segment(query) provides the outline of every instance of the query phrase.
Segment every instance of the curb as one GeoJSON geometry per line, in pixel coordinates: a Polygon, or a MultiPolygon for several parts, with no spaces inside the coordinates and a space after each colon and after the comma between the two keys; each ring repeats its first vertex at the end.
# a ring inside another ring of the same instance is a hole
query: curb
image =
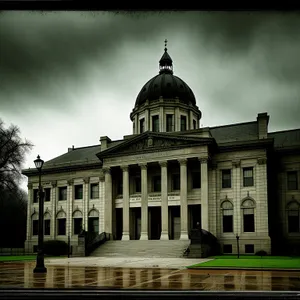
{"type": "Polygon", "coordinates": [[[300,272],[300,268],[295,268],[291,269],[285,268],[267,268],[253,267],[245,268],[227,267],[186,267],[186,269],[193,270],[241,270],[248,271],[246,270],[253,271],[283,271],[296,272],[300,272]]]}

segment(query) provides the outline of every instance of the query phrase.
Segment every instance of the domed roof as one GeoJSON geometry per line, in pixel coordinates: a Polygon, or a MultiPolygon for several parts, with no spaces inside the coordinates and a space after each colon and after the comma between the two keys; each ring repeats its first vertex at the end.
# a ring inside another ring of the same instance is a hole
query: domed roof
{"type": "Polygon", "coordinates": [[[177,97],[182,101],[188,105],[190,102],[194,105],[196,105],[195,97],[192,91],[188,85],[181,79],[173,74],[173,67],[171,58],[167,52],[167,48],[164,48],[165,52],[159,62],[159,66],[160,70],[159,74],[155,76],[146,83],[142,88],[136,99],[135,106],[136,107],[143,104],[148,99],[150,103],[153,100],[158,100],[161,96],[165,99],[174,99],[177,97]]]}

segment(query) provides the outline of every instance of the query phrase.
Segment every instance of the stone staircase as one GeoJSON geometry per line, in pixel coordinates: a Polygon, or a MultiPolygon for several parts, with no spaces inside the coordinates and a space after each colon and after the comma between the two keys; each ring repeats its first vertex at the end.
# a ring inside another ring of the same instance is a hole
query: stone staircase
{"type": "Polygon", "coordinates": [[[135,240],[125,241],[115,240],[113,241],[108,241],[103,244],[93,251],[90,256],[97,257],[155,257],[172,258],[183,257],[184,250],[190,245],[190,241],[173,240],[135,240]]]}

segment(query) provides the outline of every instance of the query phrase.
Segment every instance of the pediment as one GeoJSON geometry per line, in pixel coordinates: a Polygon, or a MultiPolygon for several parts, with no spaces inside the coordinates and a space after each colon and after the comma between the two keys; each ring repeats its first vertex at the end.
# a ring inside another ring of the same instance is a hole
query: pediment
{"type": "Polygon", "coordinates": [[[200,145],[206,145],[212,143],[213,138],[194,137],[187,137],[182,135],[178,135],[163,133],[159,133],[147,132],[128,140],[126,140],[122,143],[114,147],[105,150],[97,154],[99,158],[111,156],[121,155],[125,155],[156,151],[164,151],[173,149],[193,146],[200,145]]]}

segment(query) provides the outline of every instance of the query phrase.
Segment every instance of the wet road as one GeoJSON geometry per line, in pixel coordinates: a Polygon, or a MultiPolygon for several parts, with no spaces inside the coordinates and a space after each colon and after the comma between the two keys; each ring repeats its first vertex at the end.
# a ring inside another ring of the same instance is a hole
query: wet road
{"type": "Polygon", "coordinates": [[[153,269],[135,268],[116,268],[94,267],[58,266],[47,266],[47,274],[38,274],[32,273],[36,262],[20,262],[18,263],[0,263],[0,288],[14,287],[31,288],[71,288],[86,287],[90,288],[143,289],[176,290],[180,289],[214,291],[300,291],[300,272],[270,271],[248,271],[242,270],[238,271],[228,270],[193,270],[183,269],[179,270],[152,268],[153,269]]]}

